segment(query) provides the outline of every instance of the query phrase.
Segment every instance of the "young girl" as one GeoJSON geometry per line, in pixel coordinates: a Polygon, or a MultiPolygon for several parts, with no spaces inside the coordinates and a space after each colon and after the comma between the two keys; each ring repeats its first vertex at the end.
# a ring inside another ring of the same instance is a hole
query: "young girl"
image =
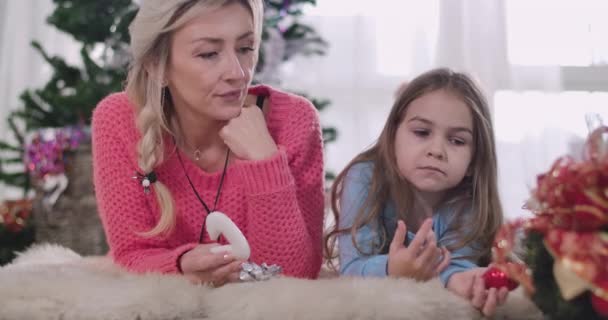
{"type": "Polygon", "coordinates": [[[487,264],[494,235],[502,222],[502,212],[497,190],[497,171],[495,146],[491,118],[487,103],[480,91],[468,76],[445,69],[436,69],[421,75],[400,92],[378,141],[368,150],[356,156],[338,176],[332,188],[332,205],[337,225],[326,238],[326,248],[331,258],[336,238],[339,246],[340,271],[342,275],[407,277],[422,281],[438,276],[448,289],[468,299],[486,315],[493,314],[495,307],[506,300],[507,290],[486,289],[481,276],[486,269],[477,266],[487,264]]]}

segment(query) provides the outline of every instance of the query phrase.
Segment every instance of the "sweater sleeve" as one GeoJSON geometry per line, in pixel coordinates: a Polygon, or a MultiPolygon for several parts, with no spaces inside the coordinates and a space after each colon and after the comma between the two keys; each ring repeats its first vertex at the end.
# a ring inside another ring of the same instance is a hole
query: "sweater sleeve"
{"type": "Polygon", "coordinates": [[[322,228],[324,209],[322,140],[320,126],[317,113],[311,103],[300,99],[290,116],[282,120],[290,122],[283,124],[286,129],[285,138],[277,142],[279,151],[269,159],[258,161],[238,161],[236,167],[243,181],[248,203],[247,222],[247,237],[252,249],[251,260],[257,263],[279,264],[283,269],[284,274],[296,277],[317,278],[322,261],[322,228]]]}
{"type": "Polygon", "coordinates": [[[475,263],[464,257],[473,254],[474,252],[471,247],[467,246],[451,252],[451,260],[449,265],[440,273],[439,277],[443,285],[446,286],[451,276],[456,273],[468,270],[474,268],[478,267],[475,263]]]}
{"type": "MultiPolygon", "coordinates": [[[[358,248],[355,245],[351,233],[343,233],[338,236],[340,267],[340,272],[342,275],[383,277],[387,276],[387,272],[388,254],[378,254],[368,255],[363,253],[371,252],[375,244],[380,240],[376,230],[379,229],[371,222],[360,227],[355,234],[355,238],[358,248]]],[[[353,224],[368,195],[371,178],[371,164],[367,163],[359,163],[352,166],[347,173],[344,180],[340,201],[341,208],[340,213],[339,226],[341,229],[350,228],[353,224]]]]}
{"type": "MultiPolygon", "coordinates": [[[[473,243],[455,250],[451,251],[451,258],[450,263],[444,270],[440,272],[439,277],[443,285],[446,286],[451,276],[456,273],[478,267],[471,257],[472,257],[479,253],[475,249],[476,245],[473,243]]],[[[443,246],[448,246],[459,238],[453,234],[459,234],[468,232],[469,230],[468,226],[472,225],[470,208],[465,214],[464,230],[455,231],[448,231],[448,227],[455,217],[456,212],[452,209],[446,207],[446,211],[442,212],[437,215],[437,224],[439,244],[443,246]]]]}
{"type": "Polygon", "coordinates": [[[132,112],[125,96],[115,95],[103,100],[96,108],[92,120],[92,142],[94,183],[98,209],[105,231],[111,255],[115,262],[134,272],[178,273],[178,259],[185,252],[196,246],[195,242],[172,248],[161,237],[145,238],[136,233],[152,229],[157,222],[158,216],[157,205],[153,191],[146,195],[139,181],[133,178],[135,171],[140,171],[129,156],[136,138],[129,129],[134,129],[132,112]]]}

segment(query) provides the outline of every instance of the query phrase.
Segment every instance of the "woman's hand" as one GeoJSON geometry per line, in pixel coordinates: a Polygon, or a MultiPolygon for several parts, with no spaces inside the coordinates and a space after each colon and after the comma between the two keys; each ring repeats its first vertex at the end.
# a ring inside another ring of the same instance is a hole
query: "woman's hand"
{"type": "Polygon", "coordinates": [[[447,288],[456,294],[470,301],[473,306],[481,311],[483,315],[489,317],[493,315],[497,307],[503,304],[506,300],[509,292],[507,288],[503,287],[498,290],[495,288],[486,289],[482,275],[486,270],[486,268],[476,268],[465,271],[456,273],[452,275],[448,281],[447,288]]]}
{"type": "Polygon", "coordinates": [[[221,286],[228,282],[235,282],[239,280],[239,273],[241,269],[241,265],[244,261],[237,260],[236,258],[224,252],[214,253],[209,252],[212,247],[219,246],[216,244],[201,244],[181,256],[179,260],[180,271],[195,284],[210,284],[215,287],[221,286]]]}
{"type": "Polygon", "coordinates": [[[421,226],[416,235],[407,248],[404,243],[407,231],[404,221],[398,221],[397,229],[389,248],[388,267],[388,272],[389,276],[404,277],[412,278],[419,281],[426,281],[438,275],[450,262],[450,254],[448,250],[444,248],[438,248],[436,238],[432,229],[432,220],[427,218],[421,226]]]}
{"type": "Polygon", "coordinates": [[[219,134],[234,155],[241,159],[248,160],[262,160],[270,157],[277,152],[278,149],[268,130],[263,112],[256,105],[247,105],[242,108],[241,114],[237,117],[232,119],[220,130],[219,134]]]}

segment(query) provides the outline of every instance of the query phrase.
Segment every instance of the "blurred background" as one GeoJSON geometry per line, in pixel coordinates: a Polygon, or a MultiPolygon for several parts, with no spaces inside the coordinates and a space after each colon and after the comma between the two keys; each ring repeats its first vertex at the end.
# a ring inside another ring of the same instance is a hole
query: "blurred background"
{"type": "MultiPolygon", "coordinates": [[[[329,179],[359,152],[371,144],[380,132],[399,86],[428,69],[445,66],[469,73],[479,81],[491,104],[498,146],[500,192],[507,217],[514,218],[530,214],[521,208],[535,184],[536,175],[546,171],[557,157],[566,154],[580,156],[583,142],[589,130],[608,118],[608,5],[605,0],[427,0],[421,1],[399,0],[268,0],[263,58],[256,80],[309,96],[319,109],[326,143],[326,165],[329,179]]],[[[98,220],[74,223],[84,215],[95,217],[94,198],[90,189],[90,157],[86,140],[88,117],[99,97],[121,88],[127,61],[125,27],[138,6],[129,0],[80,1],[50,0],[5,0],[0,2],[0,123],[2,153],[0,199],[5,201],[0,227],[0,248],[28,242],[31,235],[15,240],[31,219],[41,225],[37,240],[57,240],[57,234],[74,234],[58,242],[83,243],[78,235],[84,226],[95,226],[98,220]],[[41,141],[52,141],[47,147],[61,150],[60,155],[51,157],[42,149],[27,149],[41,141]],[[41,169],[41,164],[51,158],[59,162],[60,168],[41,169]],[[2,240],[2,225],[5,230],[14,229],[7,240],[2,240]],[[43,158],[26,157],[29,151],[43,158]],[[31,41],[37,41],[40,49],[32,47],[31,41]],[[34,199],[29,202],[10,202],[23,199],[34,199]],[[68,139],[69,143],[60,145],[61,139],[68,139]]],[[[81,249],[80,253],[103,253],[103,233],[93,239],[95,250],[81,249]]]]}

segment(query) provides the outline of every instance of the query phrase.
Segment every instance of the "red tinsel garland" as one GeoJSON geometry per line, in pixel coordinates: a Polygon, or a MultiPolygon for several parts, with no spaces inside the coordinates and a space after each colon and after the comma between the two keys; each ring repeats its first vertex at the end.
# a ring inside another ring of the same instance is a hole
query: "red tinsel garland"
{"type": "Polygon", "coordinates": [[[553,255],[555,262],[576,276],[592,294],[593,305],[599,313],[605,315],[608,309],[599,306],[608,306],[608,233],[605,228],[608,224],[608,152],[600,149],[608,146],[602,138],[608,131],[608,127],[601,127],[590,134],[585,146],[585,152],[583,161],[576,161],[569,157],[562,157],[556,161],[548,172],[537,177],[537,186],[527,207],[535,213],[534,218],[518,220],[503,226],[496,236],[493,248],[494,265],[510,278],[520,283],[531,295],[535,290],[530,271],[524,264],[511,258],[515,240],[515,233],[523,228],[525,232],[534,231],[543,234],[545,247],[553,255]]]}

